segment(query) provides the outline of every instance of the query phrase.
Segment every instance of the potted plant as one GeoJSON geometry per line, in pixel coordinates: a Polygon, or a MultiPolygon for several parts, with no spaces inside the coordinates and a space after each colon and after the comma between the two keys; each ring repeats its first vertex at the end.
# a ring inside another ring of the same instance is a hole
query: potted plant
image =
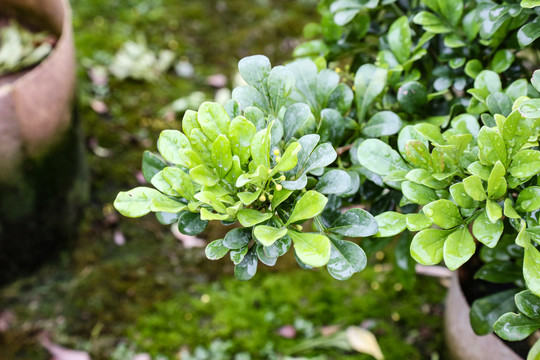
{"type": "Polygon", "coordinates": [[[39,2],[27,0],[5,0],[0,5],[0,69],[0,187],[0,284],[8,281],[41,263],[51,251],[67,241],[72,235],[78,207],[85,197],[83,155],[79,128],[72,115],[75,84],[75,61],[70,8],[67,0],[44,0],[39,2]]]}
{"type": "MultiPolygon", "coordinates": [[[[304,35],[314,38],[294,49],[295,61],[273,68],[264,56],[252,56],[239,61],[239,71],[247,84],[233,90],[232,99],[223,107],[207,102],[196,111],[187,111],[182,121],[182,131],[164,131],[157,142],[161,157],[146,151],[143,157],[143,175],[156,189],[142,187],[118,194],[114,206],[125,216],[138,217],[153,211],[162,223],[177,223],[181,233],[199,234],[211,219],[228,224],[239,224],[222,239],[212,239],[205,252],[211,260],[230,254],[238,279],[249,279],[255,274],[258,262],[271,266],[292,247],[301,268],[326,266],[331,275],[343,281],[366,266],[366,253],[349,237],[373,237],[411,251],[395,251],[399,263],[410,269],[412,260],[429,266],[443,262],[452,270],[461,269],[462,285],[472,303],[470,321],[477,335],[494,331],[505,340],[523,340],[540,327],[540,316],[535,310],[540,304],[540,263],[538,219],[540,203],[538,138],[540,134],[540,80],[538,47],[540,2],[526,0],[514,3],[439,0],[407,1],[365,1],[341,0],[320,2],[321,24],[307,24],[304,35]],[[313,225],[302,224],[309,219],[313,225]]],[[[539,359],[540,345],[533,345],[528,359],[539,359]]]]}

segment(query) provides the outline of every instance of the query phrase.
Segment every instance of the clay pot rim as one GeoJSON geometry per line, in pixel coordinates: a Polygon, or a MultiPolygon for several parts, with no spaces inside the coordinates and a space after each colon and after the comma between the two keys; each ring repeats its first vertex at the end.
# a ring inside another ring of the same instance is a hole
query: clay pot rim
{"type": "Polygon", "coordinates": [[[57,42],[48,56],[40,62],[15,79],[10,83],[0,87],[0,95],[5,92],[9,92],[10,89],[26,83],[34,81],[34,79],[40,72],[47,71],[52,66],[54,66],[55,60],[58,56],[62,56],[60,49],[71,45],[73,36],[72,35],[72,14],[70,5],[68,0],[56,0],[61,4],[62,12],[61,16],[62,18],[62,23],[60,29],[60,33],[57,38],[57,42]]]}

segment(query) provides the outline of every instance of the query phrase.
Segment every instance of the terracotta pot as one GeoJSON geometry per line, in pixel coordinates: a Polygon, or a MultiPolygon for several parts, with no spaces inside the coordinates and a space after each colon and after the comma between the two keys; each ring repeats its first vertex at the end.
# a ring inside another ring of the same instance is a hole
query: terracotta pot
{"type": "Polygon", "coordinates": [[[32,271],[45,262],[51,260],[77,236],[78,224],[88,193],[88,174],[85,161],[82,131],[73,103],[75,82],[75,65],[71,15],[68,0],[0,0],[0,22],[13,18],[32,30],[48,30],[58,37],[57,44],[47,58],[35,67],[0,78],[0,285],[32,271]]]}
{"type": "Polygon", "coordinates": [[[75,81],[75,68],[74,49],[70,7],[67,0],[2,0],[0,4],[0,17],[15,18],[31,29],[44,29],[56,35],[58,39],[57,44],[47,58],[29,70],[0,78],[0,182],[17,181],[16,175],[23,161],[27,158],[33,159],[38,158],[60,140],[70,125],[75,81]]]}
{"type": "Polygon", "coordinates": [[[524,360],[513,351],[499,338],[493,334],[482,336],[476,335],[471,327],[469,317],[470,307],[462,291],[457,274],[455,272],[452,277],[451,284],[446,304],[445,321],[445,327],[447,347],[453,359],[458,360],[524,360]]]}

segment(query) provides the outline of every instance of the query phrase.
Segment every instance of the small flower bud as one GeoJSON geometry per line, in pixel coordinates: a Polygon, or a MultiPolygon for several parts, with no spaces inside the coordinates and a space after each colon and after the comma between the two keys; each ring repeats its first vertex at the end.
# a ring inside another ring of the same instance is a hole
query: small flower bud
{"type": "Polygon", "coordinates": [[[285,175],[282,175],[279,179],[279,180],[283,181],[287,180],[286,179],[285,175]]]}
{"type": "Polygon", "coordinates": [[[304,230],[303,229],[303,226],[301,225],[297,225],[297,229],[300,231],[304,230]]]}
{"type": "Polygon", "coordinates": [[[266,200],[266,198],[264,194],[260,196],[259,199],[261,202],[265,202],[266,200]]]}
{"type": "Polygon", "coordinates": [[[280,153],[279,149],[275,149],[273,152],[275,156],[276,154],[276,156],[280,155],[280,153]]]}
{"type": "Polygon", "coordinates": [[[275,159],[276,163],[279,163],[281,159],[282,158],[278,156],[277,155],[275,159]]]}
{"type": "Polygon", "coordinates": [[[276,190],[279,191],[281,191],[283,189],[282,185],[278,184],[276,186],[276,190]]]}
{"type": "Polygon", "coordinates": [[[268,197],[268,198],[271,202],[273,199],[273,195],[270,194],[268,197]]]}

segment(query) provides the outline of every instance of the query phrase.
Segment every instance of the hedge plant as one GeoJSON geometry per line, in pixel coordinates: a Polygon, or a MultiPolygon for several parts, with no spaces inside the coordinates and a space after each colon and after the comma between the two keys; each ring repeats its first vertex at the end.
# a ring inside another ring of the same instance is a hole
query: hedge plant
{"type": "MultiPolygon", "coordinates": [[[[411,269],[412,260],[429,266],[443,262],[451,270],[479,263],[474,278],[505,285],[505,291],[490,293],[472,303],[471,324],[478,335],[494,332],[506,340],[523,340],[540,327],[540,253],[538,249],[540,242],[540,69],[540,1],[440,0],[322,0],[318,7],[322,21],[305,25],[304,36],[309,39],[294,50],[292,62],[273,67],[263,54],[241,59],[237,67],[246,84],[235,88],[227,104],[203,103],[197,111],[187,110],[182,120],[182,131],[163,130],[157,143],[158,155],[147,150],[143,155],[142,172],[150,186],[119,193],[114,205],[124,216],[139,217],[153,211],[162,224],[176,224],[183,234],[201,234],[209,221],[220,221],[230,229],[223,239],[212,239],[206,249],[208,259],[218,259],[228,254],[235,265],[235,275],[244,281],[254,276],[259,262],[272,267],[291,247],[301,268],[326,266],[331,275],[343,281],[366,266],[366,254],[360,245],[396,243],[397,269],[411,269]]],[[[529,352],[529,360],[540,357],[538,342],[529,352]]]]}

